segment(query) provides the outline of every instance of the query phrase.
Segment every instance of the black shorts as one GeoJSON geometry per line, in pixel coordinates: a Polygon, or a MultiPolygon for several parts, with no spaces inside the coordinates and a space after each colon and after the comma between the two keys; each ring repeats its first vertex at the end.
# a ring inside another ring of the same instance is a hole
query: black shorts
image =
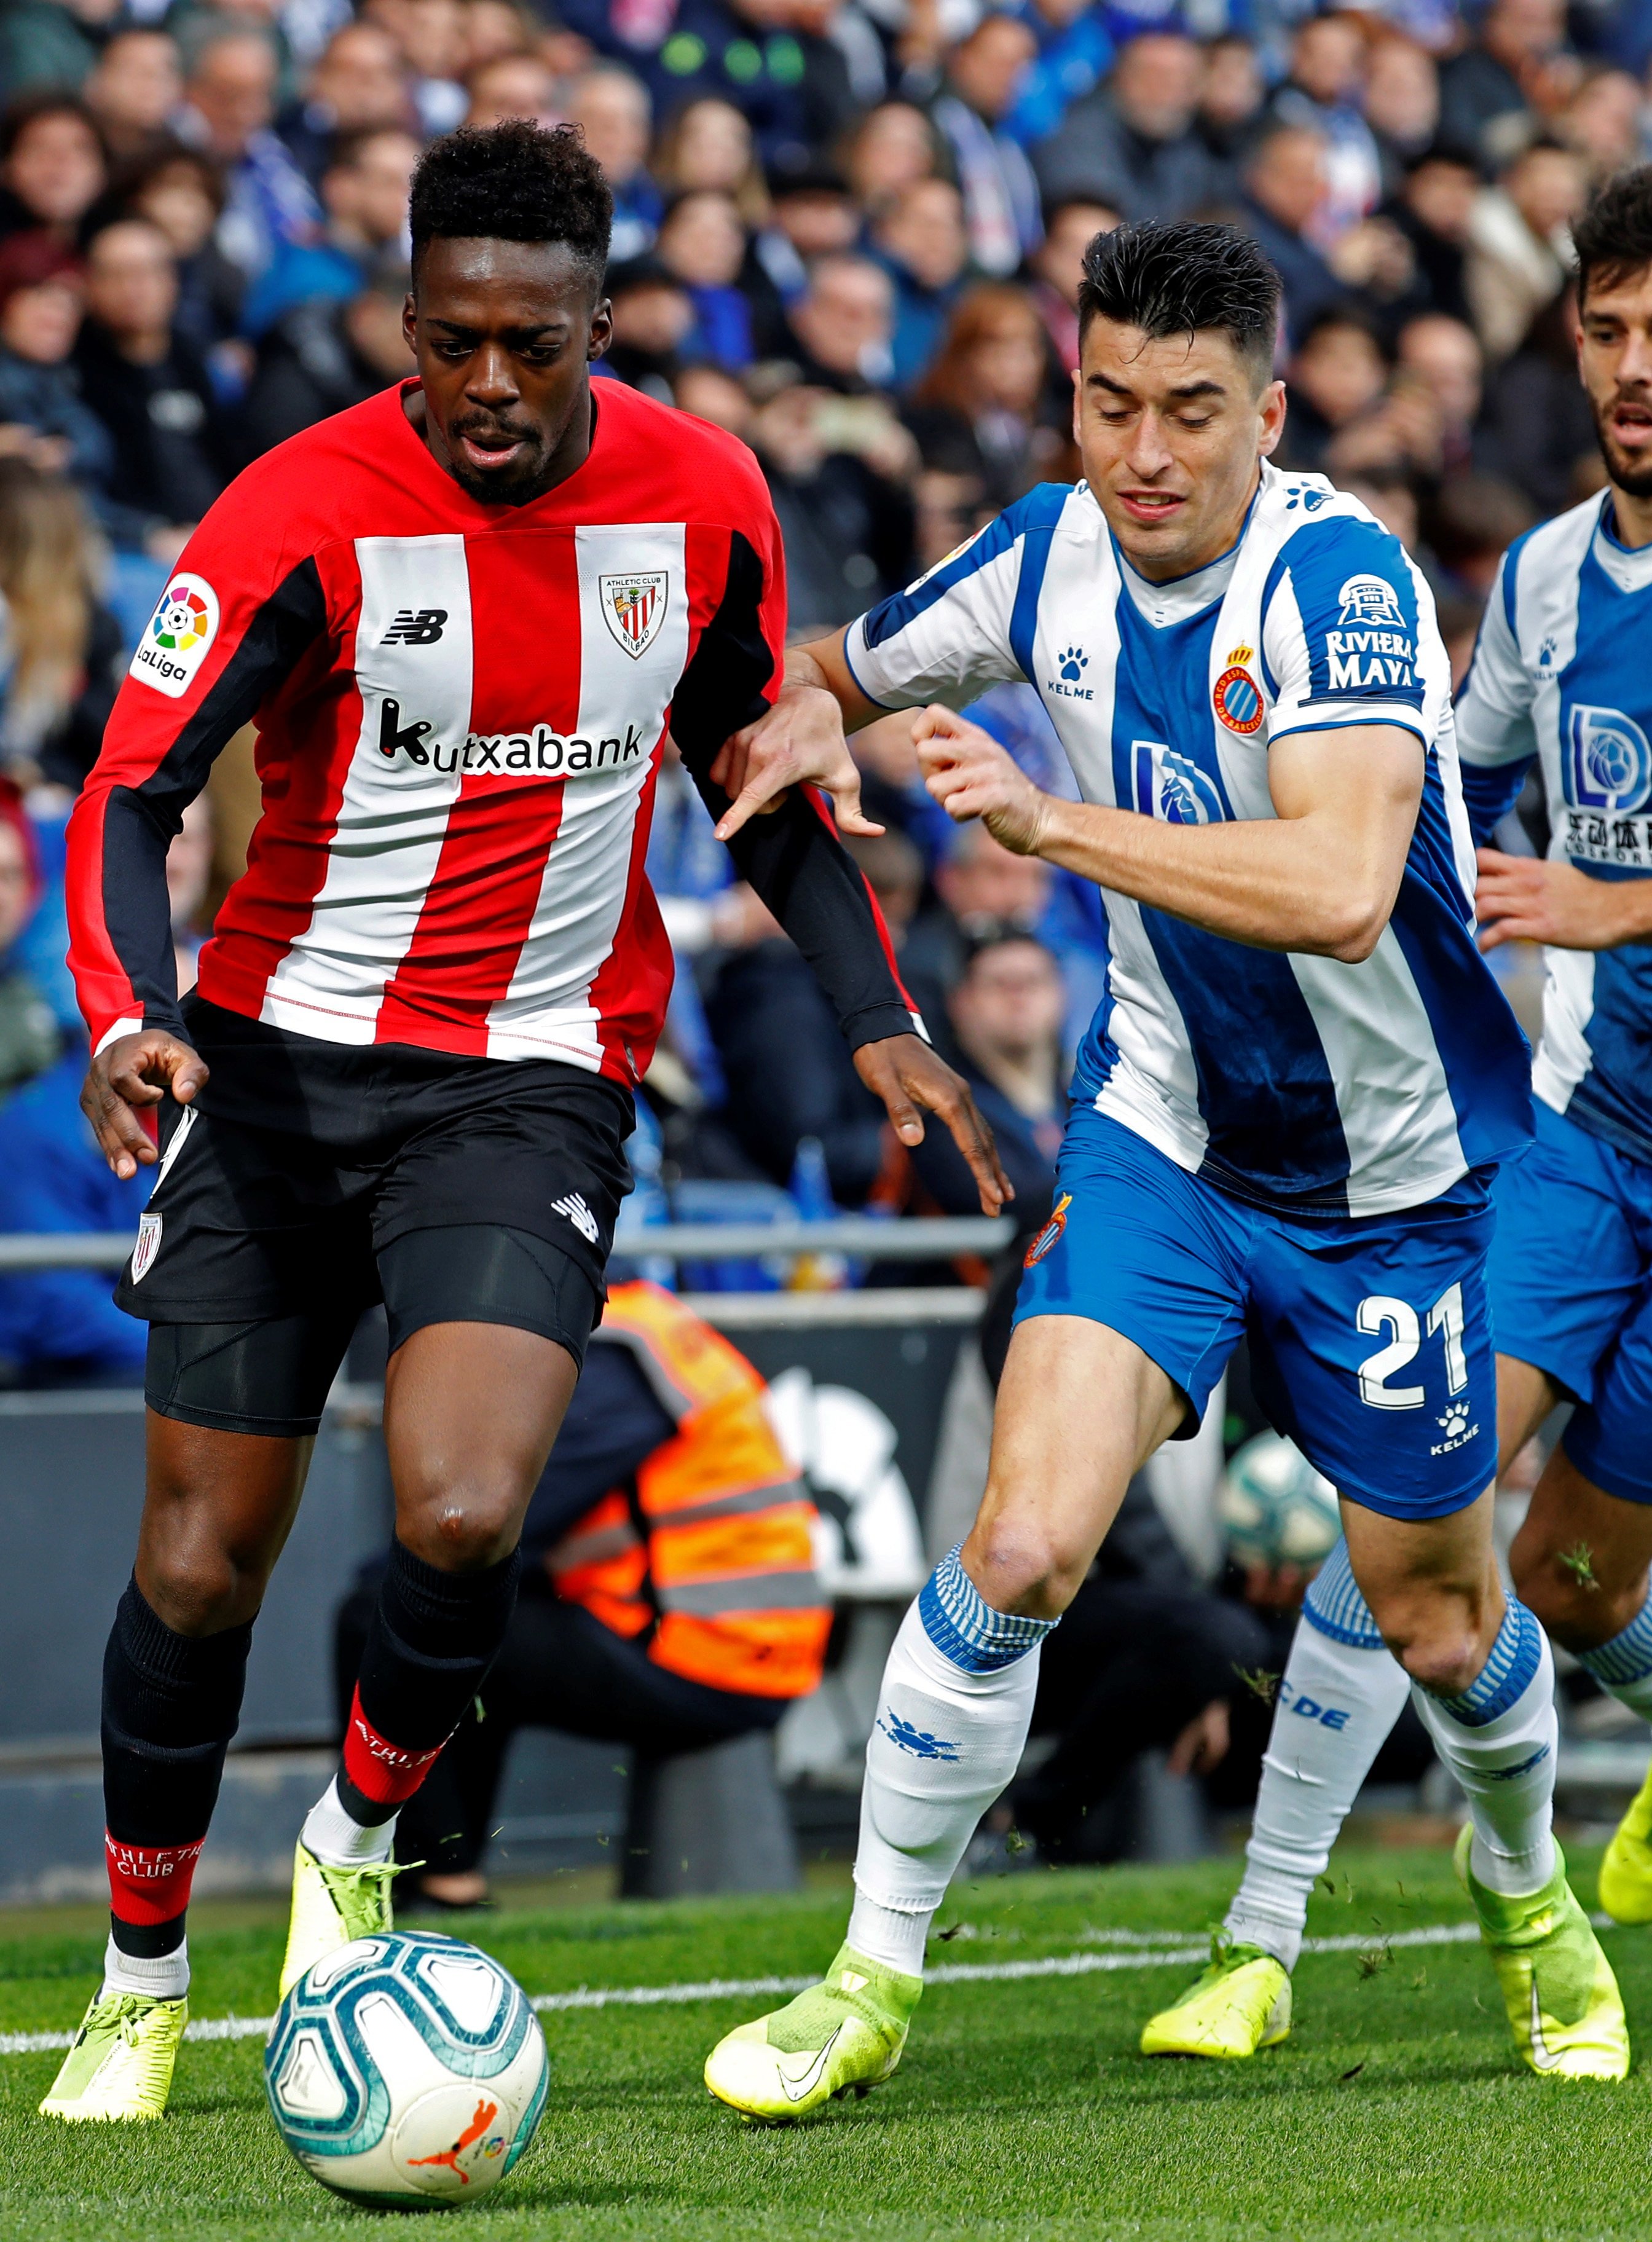
{"type": "Polygon", "coordinates": [[[629,1174],[623,1147],[635,1120],[630,1094],[609,1080],[556,1062],[468,1060],[403,1046],[344,1047],[292,1034],[191,998],[185,1004],[186,1030],[212,1073],[195,1107],[162,1106],[159,1167],[132,1259],[116,1292],[117,1305],[158,1327],[197,1327],[191,1339],[151,1337],[151,1404],[190,1421],[224,1423],[226,1417],[191,1410],[179,1388],[191,1360],[204,1364],[267,1359],[261,1398],[272,1405],[285,1389],[297,1406],[240,1412],[241,1429],[276,1431],[275,1419],[308,1420],[317,1379],[330,1379],[361,1312],[384,1300],[393,1350],[424,1324],[451,1320],[507,1323],[558,1340],[580,1359],[603,1296],[603,1271],[629,1174]],[[250,1351],[230,1334],[263,1326],[265,1343],[250,1351]]]}

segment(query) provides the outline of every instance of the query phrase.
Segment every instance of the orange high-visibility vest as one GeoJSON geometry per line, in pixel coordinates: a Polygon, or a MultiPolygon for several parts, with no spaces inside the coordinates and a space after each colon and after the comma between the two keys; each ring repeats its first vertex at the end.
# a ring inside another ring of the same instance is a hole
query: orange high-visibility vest
{"type": "Polygon", "coordinates": [[[579,1520],[546,1561],[557,1591],[627,1639],[649,1635],[648,1655],[664,1668],[716,1689],[790,1699],[812,1690],[819,1682],[832,1612],[815,1574],[811,1536],[814,1506],[776,1439],[762,1406],[763,1379],[729,1343],[670,1293],[643,1281],[610,1290],[597,1340],[629,1346],[678,1431],[641,1464],[633,1489],[614,1489],[579,1520]]]}

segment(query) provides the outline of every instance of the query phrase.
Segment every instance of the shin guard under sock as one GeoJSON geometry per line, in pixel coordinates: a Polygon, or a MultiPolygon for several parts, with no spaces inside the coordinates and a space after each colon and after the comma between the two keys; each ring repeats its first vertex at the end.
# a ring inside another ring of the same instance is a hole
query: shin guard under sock
{"type": "Polygon", "coordinates": [[[386,1824],[417,1789],[479,1690],[502,1644],[514,1607],[520,1566],[520,1550],[480,1572],[444,1573],[423,1562],[396,1541],[366,1637],[344,1743],[335,1796],[349,1817],[366,1828],[386,1824]]]}
{"type": "Polygon", "coordinates": [[[982,1599],[954,1550],[939,1566],[902,1623],[886,1665],[878,1712],[867,1749],[860,1836],[854,1872],[857,1895],[847,1938],[853,1950],[907,1974],[921,1975],[926,1930],[978,1822],[1013,1776],[1026,1739],[1038,1681],[1038,1646],[1055,1623],[997,1612],[982,1599]]]}
{"type": "Polygon", "coordinates": [[[1547,1636],[1532,1613],[1512,1597],[1486,1666],[1466,1691],[1449,1698],[1414,1687],[1413,1697],[1445,1763],[1467,1796],[1475,1828],[1469,1867],[1478,1883],[1504,1896],[1526,1896],[1541,1890],[1554,1876],[1555,1856],[1551,1827],[1557,1735],[1553,1658],[1547,1636]]]}
{"type": "Polygon", "coordinates": [[[203,1637],[182,1636],[165,1624],[146,1602],[133,1579],[122,1596],[106,1649],[103,1682],[102,1737],[112,1940],[119,1952],[154,1961],[182,1950],[191,1883],[217,1798],[225,1754],[238,1725],[252,1632],[251,1623],[203,1637]]]}
{"type": "Polygon", "coordinates": [[[1234,1943],[1259,1945],[1290,1969],[1298,1958],[1310,1895],[1371,1767],[1402,1709],[1410,1684],[1405,1672],[1387,1648],[1348,1567],[1346,1543],[1340,1542],[1311,1585],[1279,1688],[1253,1816],[1243,1882],[1225,1921],[1234,1943]]]}

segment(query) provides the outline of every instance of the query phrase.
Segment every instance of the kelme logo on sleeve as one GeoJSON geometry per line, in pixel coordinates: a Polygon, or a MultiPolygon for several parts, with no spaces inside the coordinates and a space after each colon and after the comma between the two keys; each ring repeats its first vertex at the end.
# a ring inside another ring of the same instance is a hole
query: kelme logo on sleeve
{"type": "Polygon", "coordinates": [[[130,666],[130,674],[169,697],[181,697],[188,688],[216,635],[220,619],[218,595],[203,578],[184,572],[173,576],[138,644],[130,666]]]}

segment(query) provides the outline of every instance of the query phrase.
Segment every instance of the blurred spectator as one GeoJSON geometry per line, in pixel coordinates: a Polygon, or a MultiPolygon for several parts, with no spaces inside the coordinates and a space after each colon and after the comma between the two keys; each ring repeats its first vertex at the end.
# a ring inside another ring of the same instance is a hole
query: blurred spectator
{"type": "Polygon", "coordinates": [[[682,350],[695,323],[695,310],[684,285],[655,259],[641,258],[610,271],[607,285],[613,311],[614,340],[599,367],[666,403],[672,400],[672,386],[682,368],[682,350]]]}
{"type": "Polygon", "coordinates": [[[910,103],[890,100],[870,110],[858,124],[845,144],[844,166],[848,184],[862,207],[874,213],[887,199],[917,180],[936,175],[938,152],[935,131],[924,112],[910,103]]]}
{"type": "Polygon", "coordinates": [[[309,239],[321,221],[321,210],[306,179],[271,127],[275,108],[279,63],[272,43],[257,31],[230,29],[211,38],[200,48],[187,81],[187,105],[182,122],[185,135],[223,167],[227,198],[217,232],[219,246],[251,280],[265,271],[279,245],[309,239]]]}
{"type": "Polygon", "coordinates": [[[1484,473],[1472,473],[1447,480],[1430,511],[1427,525],[1431,544],[1458,590],[1483,602],[1492,588],[1501,556],[1511,543],[1534,525],[1534,514],[1518,490],[1508,482],[1484,473]]]}
{"type": "Polygon", "coordinates": [[[1488,390],[1487,417],[1498,459],[1539,514],[1549,514],[1577,502],[1595,484],[1600,461],[1587,399],[1577,377],[1574,293],[1570,287],[1538,315],[1520,349],[1493,373],[1488,390]]]}
{"type": "Polygon", "coordinates": [[[754,416],[750,440],[764,468],[788,555],[788,618],[790,635],[806,635],[840,626],[909,581],[913,574],[910,478],[916,464],[916,446],[883,400],[873,395],[838,395],[811,384],[793,384],[769,398],[754,416]]]}
{"type": "Polygon", "coordinates": [[[205,930],[202,916],[212,886],[214,861],[215,829],[210,796],[203,793],[185,809],[181,828],[168,849],[165,868],[178,989],[180,996],[194,987],[198,976],[198,961],[205,930]]]}
{"type": "Polygon", "coordinates": [[[683,346],[686,352],[736,369],[751,362],[753,352],[751,306],[738,284],[745,258],[747,240],[733,197],[719,191],[700,191],[682,195],[667,211],[660,226],[656,247],[659,262],[688,293],[695,319],[683,346]]]}
{"type": "Polygon", "coordinates": [[[16,945],[38,900],[42,885],[36,841],[17,789],[9,781],[0,779],[0,1098],[7,1098],[24,1083],[45,1071],[57,1057],[62,1037],[49,1003],[16,953],[16,945]]]}
{"type": "Polygon", "coordinates": [[[1377,144],[1362,111],[1366,51],[1365,30],[1351,15],[1332,13],[1306,17],[1299,25],[1292,42],[1290,77],[1273,98],[1273,112],[1283,121],[1307,125],[1322,135],[1325,144],[1325,191],[1310,231],[1326,250],[1374,208],[1380,196],[1381,175],[1377,144]]]}
{"type": "Polygon", "coordinates": [[[75,357],[83,397],[110,433],[114,449],[112,485],[124,506],[150,518],[149,549],[172,559],[224,484],[215,403],[204,363],[174,328],[179,291],[169,242],[152,221],[136,217],[114,220],[93,235],[86,253],[86,317],[75,357]],[[173,532],[167,554],[161,539],[169,525],[173,532]]]}
{"type": "Polygon", "coordinates": [[[1075,371],[1078,362],[1078,291],[1083,277],[1083,252],[1098,232],[1113,231],[1121,221],[1118,211],[1087,197],[1058,202],[1045,211],[1045,237],[1029,262],[1035,278],[1032,292],[1056,359],[1067,374],[1075,371]]]}
{"type": "Polygon", "coordinates": [[[955,307],[934,364],[915,390],[908,418],[926,456],[950,444],[956,457],[959,438],[971,441],[991,489],[1004,504],[1042,478],[1064,451],[1064,435],[1044,420],[1051,369],[1050,345],[1038,311],[1024,291],[1002,283],[981,283],[968,291],[955,307]]]}
{"type": "Polygon", "coordinates": [[[108,480],[113,453],[107,433],[83,401],[71,361],[83,312],[83,276],[78,258],[44,232],[13,236],[0,245],[0,425],[15,424],[46,440],[34,453],[39,463],[61,467],[90,492],[101,493],[108,480]]]}
{"type": "Polygon", "coordinates": [[[254,456],[329,414],[348,408],[415,371],[401,326],[407,283],[406,267],[398,263],[388,266],[348,302],[312,302],[299,305],[275,326],[260,346],[259,366],[239,418],[245,440],[254,456]]]}
{"type": "MultiPolygon", "coordinates": [[[[674,10],[631,0],[639,35],[624,42],[641,69],[644,48],[654,49],[647,70],[658,113],[668,116],[687,101],[714,94],[736,106],[750,123],[771,178],[804,165],[851,124],[863,101],[884,91],[880,53],[872,61],[871,84],[855,85],[831,0],[677,0],[674,10]]],[[[563,5],[562,18],[613,50],[607,0],[581,0],[578,6],[563,5]]]]}
{"type": "MultiPolygon", "coordinates": [[[[180,298],[175,324],[178,331],[205,358],[216,354],[239,329],[246,277],[218,245],[216,232],[225,198],[222,177],[211,159],[198,151],[178,146],[161,154],[136,180],[128,197],[128,209],[158,227],[169,243],[178,271],[180,298]]],[[[237,357],[238,373],[244,377],[245,361],[237,357]]]]}
{"type": "Polygon", "coordinates": [[[789,321],[802,352],[804,376],[811,383],[850,393],[888,386],[891,378],[895,288],[890,276],[878,264],[860,256],[838,255],[820,258],[811,274],[806,295],[790,309],[789,321]]]}
{"type": "Polygon", "coordinates": [[[1141,33],[1123,46],[1110,79],[1070,110],[1059,131],[1035,151],[1035,168],[1046,200],[1088,197],[1119,211],[1125,219],[1185,218],[1232,190],[1232,175],[1215,158],[1194,126],[1202,70],[1199,50],[1188,37],[1167,30],[1141,33]]]}
{"type": "Polygon", "coordinates": [[[468,102],[462,121],[473,126],[486,126],[513,117],[525,117],[548,126],[561,121],[555,77],[547,64],[536,54],[509,54],[496,57],[475,69],[470,76],[468,102]]]}
{"type": "Polygon", "coordinates": [[[1028,24],[1015,17],[993,12],[953,49],[948,59],[947,88],[933,105],[934,121],[949,145],[963,198],[971,258],[980,271],[994,276],[1013,273],[1041,236],[1038,185],[1021,146],[1004,126],[1037,48],[1028,24]]]}
{"type": "Polygon", "coordinates": [[[738,108],[722,97],[708,97],[688,103],[676,112],[660,138],[651,170],[661,189],[672,195],[699,190],[718,191],[732,195],[747,225],[759,225],[768,215],[769,198],[749,124],[738,108]]]}
{"type": "Polygon", "coordinates": [[[1266,89],[1259,61],[1252,41],[1236,31],[1213,40],[1205,48],[1194,127],[1226,189],[1236,179],[1261,126],[1266,89]]]}
{"type": "Polygon", "coordinates": [[[407,205],[412,174],[420,152],[419,142],[400,128],[381,128],[339,137],[319,185],[326,223],[315,238],[282,243],[248,292],[242,313],[245,332],[256,339],[295,305],[307,302],[347,299],[358,293],[366,278],[388,253],[406,254],[407,205]]]}
{"type": "Polygon", "coordinates": [[[79,88],[97,57],[97,36],[118,12],[120,0],[12,0],[0,13],[0,86],[11,95],[39,90],[79,88]]]}
{"type": "Polygon", "coordinates": [[[1552,141],[1539,141],[1514,158],[1495,188],[1485,190],[1477,198],[1471,220],[1465,285],[1476,330],[1492,361],[1503,359],[1518,346],[1536,314],[1558,296],[1566,284],[1570,259],[1570,225],[1582,206],[1586,188],[1583,163],[1575,151],[1552,141]]]}
{"type": "Polygon", "coordinates": [[[0,458],[0,758],[20,784],[60,789],[65,795],[77,792],[94,760],[126,659],[118,623],[97,595],[97,553],[87,511],[71,484],[19,457],[0,458]]]}
{"type": "Polygon", "coordinates": [[[118,33],[108,41],[83,89],[84,98],[116,164],[126,166],[152,158],[165,144],[183,99],[183,79],[178,49],[171,37],[158,26],[137,25],[118,33]]]}
{"type": "Polygon", "coordinates": [[[42,92],[14,103],[0,122],[0,236],[34,227],[48,230],[60,243],[71,244],[79,224],[106,185],[106,164],[103,146],[91,113],[80,100],[57,93],[42,92]]]}
{"type": "Polygon", "coordinates": [[[564,105],[567,118],[582,128],[588,150],[601,164],[615,199],[610,258],[620,262],[642,253],[651,246],[661,216],[662,197],[646,169],[650,143],[651,110],[648,91],[629,70],[605,64],[588,71],[573,83],[564,105]]]}
{"type": "Polygon", "coordinates": [[[673,400],[681,410],[708,421],[749,442],[753,417],[752,400],[739,379],[713,366],[695,366],[685,368],[676,379],[673,400]]]}
{"type": "Polygon", "coordinates": [[[281,119],[279,130],[295,160],[312,182],[319,182],[339,135],[385,129],[410,129],[414,115],[406,67],[398,44],[382,27],[364,18],[345,23],[335,32],[312,69],[303,103],[281,119]]]}
{"type": "Polygon", "coordinates": [[[957,188],[946,180],[927,178],[915,180],[891,196],[883,205],[872,228],[875,250],[895,283],[895,312],[891,343],[894,385],[903,391],[924,371],[934,355],[969,257],[962,199],[957,188]]]}
{"type": "Polygon", "coordinates": [[[1640,162],[1643,157],[1642,95],[1635,79],[1625,70],[1602,67],[1588,71],[1559,119],[1559,134],[1585,158],[1591,185],[1600,185],[1615,172],[1640,162]]]}
{"type": "Polygon", "coordinates": [[[1038,43],[1038,53],[1025,72],[1005,121],[1007,130],[1023,144],[1034,144],[1056,130],[1070,105],[1091,92],[1112,62],[1115,44],[1103,12],[1085,0],[1031,0],[1022,17],[1038,43]]]}
{"type": "Polygon", "coordinates": [[[1419,307],[1455,319],[1467,319],[1469,313],[1466,281],[1467,258],[1480,182],[1476,167],[1469,158],[1444,146],[1425,151],[1406,171],[1398,199],[1389,204],[1386,214],[1404,238],[1410,251],[1414,277],[1413,296],[1419,307]]]}
{"type": "Polygon", "coordinates": [[[453,130],[466,116],[467,97],[462,77],[467,66],[467,12],[460,0],[397,0],[395,31],[411,76],[411,92],[418,120],[426,137],[453,130]]]}
{"type": "MultiPolygon", "coordinates": [[[[1015,1191],[1017,1218],[1050,1202],[1067,1105],[1062,1049],[1064,993],[1058,962],[1044,943],[1030,934],[1010,930],[990,935],[970,946],[961,976],[949,994],[949,1014],[963,1072],[991,1125],[1015,1191]]],[[[909,1157],[926,1194],[944,1214],[966,1214],[978,1208],[978,1197],[966,1165],[950,1141],[932,1129],[909,1157]]]]}
{"type": "Polygon", "coordinates": [[[1018,856],[1004,848],[977,822],[955,829],[950,850],[932,872],[933,900],[918,913],[901,954],[902,975],[917,1006],[944,1049],[952,1042],[947,994],[961,978],[971,944],[1011,930],[1028,933],[1037,930],[1051,894],[1051,869],[1041,859],[1018,856]]]}
{"type": "Polygon", "coordinates": [[[1331,308],[1320,312],[1308,326],[1296,347],[1289,368],[1289,404],[1283,453],[1291,467],[1309,470],[1321,468],[1333,438],[1369,413],[1384,393],[1388,377],[1388,365],[1369,318],[1353,309],[1331,308]]]}
{"type": "Polygon", "coordinates": [[[1408,168],[1434,144],[1439,128],[1440,102],[1437,67],[1432,57],[1413,39],[1392,34],[1378,37],[1368,51],[1365,66],[1364,116],[1374,137],[1381,168],[1381,186],[1386,196],[1399,193],[1408,168]]]}
{"type": "Polygon", "coordinates": [[[1566,37],[1565,0],[1492,0],[1475,41],[1446,62],[1440,71],[1442,135],[1454,144],[1472,147],[1490,161],[1502,161],[1512,152],[1508,140],[1512,131],[1516,146],[1529,130],[1526,111],[1527,91],[1536,68],[1562,50],[1566,37]]]}
{"type": "Polygon", "coordinates": [[[1485,358],[1473,329],[1460,320],[1431,312],[1410,319],[1398,338],[1397,363],[1402,373],[1420,381],[1433,402],[1437,418],[1437,452],[1429,467],[1437,477],[1453,476],[1474,469],[1494,472],[1501,464],[1495,447],[1481,424],[1485,358]]]}
{"type": "Polygon", "coordinates": [[[1341,298],[1342,285],[1313,239],[1326,198],[1326,143],[1322,133],[1309,126],[1281,123],[1266,132],[1252,153],[1246,171],[1242,220],[1278,269],[1284,285],[1284,311],[1287,338],[1293,342],[1304,335],[1317,316],[1341,298]]]}

